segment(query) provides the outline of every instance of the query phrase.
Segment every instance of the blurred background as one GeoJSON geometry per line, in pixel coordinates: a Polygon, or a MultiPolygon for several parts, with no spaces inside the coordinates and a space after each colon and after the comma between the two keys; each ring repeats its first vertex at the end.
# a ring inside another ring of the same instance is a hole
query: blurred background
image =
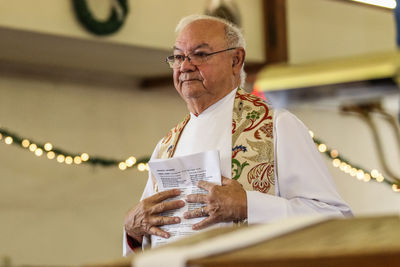
{"type": "Polygon", "coordinates": [[[400,60],[397,37],[396,1],[370,1],[382,6],[372,5],[349,0],[208,0],[128,0],[89,0],[85,1],[19,0],[12,1],[0,0],[0,266],[28,265],[37,266],[61,266],[102,261],[120,257],[122,252],[122,232],[125,213],[138,202],[147,179],[146,166],[138,164],[151,154],[157,142],[187,113],[186,106],[174,89],[170,70],[163,60],[171,53],[175,38],[174,28],[181,17],[195,13],[221,15],[233,20],[242,27],[247,43],[246,69],[248,76],[245,90],[267,98],[275,107],[288,109],[300,118],[312,132],[340,193],[357,216],[400,213],[399,179],[400,175],[399,94],[398,83],[400,60]]]}

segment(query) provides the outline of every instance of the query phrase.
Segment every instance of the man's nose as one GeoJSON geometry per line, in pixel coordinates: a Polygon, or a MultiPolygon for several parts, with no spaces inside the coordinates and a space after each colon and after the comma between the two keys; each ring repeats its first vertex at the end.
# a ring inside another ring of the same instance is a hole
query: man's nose
{"type": "Polygon", "coordinates": [[[196,66],[192,64],[189,57],[185,57],[185,58],[180,67],[180,71],[182,72],[189,71],[194,71],[196,67],[196,66]]]}

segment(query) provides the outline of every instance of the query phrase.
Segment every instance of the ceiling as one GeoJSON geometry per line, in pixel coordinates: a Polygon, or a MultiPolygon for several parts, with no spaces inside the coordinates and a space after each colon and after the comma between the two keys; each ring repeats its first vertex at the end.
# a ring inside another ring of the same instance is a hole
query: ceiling
{"type": "Polygon", "coordinates": [[[127,76],[135,78],[145,78],[155,76],[165,76],[170,75],[171,71],[164,62],[165,57],[169,55],[170,51],[133,46],[112,42],[107,42],[102,39],[94,40],[86,40],[68,37],[35,32],[31,32],[8,28],[0,27],[0,34],[1,38],[0,47],[0,69],[5,70],[10,69],[33,69],[49,72],[64,72],[67,70],[72,73],[101,73],[113,76],[127,76]]]}

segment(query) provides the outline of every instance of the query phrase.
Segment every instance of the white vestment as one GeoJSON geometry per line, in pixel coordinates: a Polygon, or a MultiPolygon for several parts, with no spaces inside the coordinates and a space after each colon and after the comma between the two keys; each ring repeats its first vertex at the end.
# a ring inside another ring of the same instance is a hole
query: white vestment
{"type": "MultiPolygon", "coordinates": [[[[352,216],[351,210],[338,194],[332,179],[306,127],[296,116],[285,110],[274,110],[273,126],[275,173],[275,195],[266,194],[258,191],[247,191],[248,224],[261,223],[268,223],[292,216],[316,213],[344,216],[352,216]]],[[[220,165],[222,175],[231,179],[232,145],[232,110],[236,89],[197,116],[192,114],[180,137],[174,156],[181,156],[211,150],[218,150],[220,154],[220,165]]],[[[153,182],[150,174],[141,199],[147,198],[155,193],[153,182]]],[[[124,233],[123,255],[127,255],[132,251],[125,239],[124,233]]],[[[161,140],[152,154],[152,158],[156,158],[161,140]]],[[[148,241],[144,240],[144,245],[148,241]]]]}

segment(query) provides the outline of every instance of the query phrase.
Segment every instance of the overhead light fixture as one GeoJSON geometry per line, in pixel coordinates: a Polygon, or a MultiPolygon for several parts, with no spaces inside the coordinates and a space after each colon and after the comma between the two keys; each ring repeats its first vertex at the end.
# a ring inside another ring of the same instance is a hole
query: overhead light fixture
{"type": "Polygon", "coordinates": [[[396,0],[353,0],[351,1],[363,3],[366,4],[368,4],[385,8],[393,9],[396,8],[396,0]]]}

